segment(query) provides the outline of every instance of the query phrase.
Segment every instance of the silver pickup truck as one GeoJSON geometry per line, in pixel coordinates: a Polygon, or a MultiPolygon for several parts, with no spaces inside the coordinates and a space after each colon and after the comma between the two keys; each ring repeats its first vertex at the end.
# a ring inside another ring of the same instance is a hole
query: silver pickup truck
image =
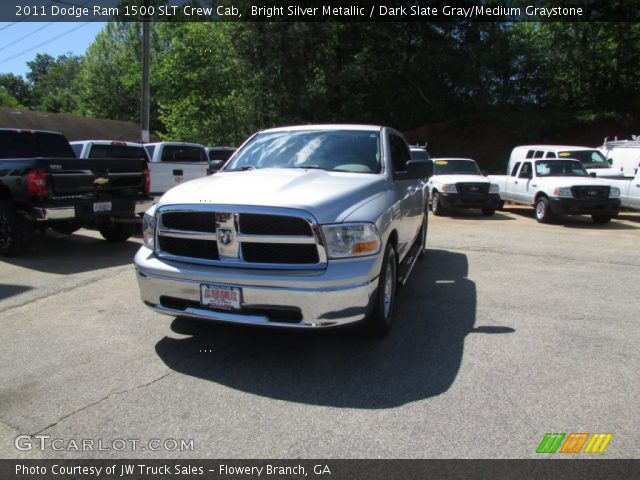
{"type": "Polygon", "coordinates": [[[385,336],[391,326],[396,286],[403,284],[425,247],[428,215],[426,182],[432,171],[431,160],[411,160],[407,143],[399,132],[387,127],[351,125],[313,125],[263,130],[248,139],[218,174],[179,185],[165,194],[143,219],[143,244],[134,259],[142,301],[156,311],[168,315],[275,327],[312,328],[334,327],[364,321],[372,335],[385,336]]]}

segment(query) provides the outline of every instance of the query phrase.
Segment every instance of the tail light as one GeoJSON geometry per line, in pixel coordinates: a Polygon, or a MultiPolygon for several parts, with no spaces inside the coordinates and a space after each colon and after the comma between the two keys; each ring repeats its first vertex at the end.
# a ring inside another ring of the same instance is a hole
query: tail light
{"type": "Polygon", "coordinates": [[[144,176],[144,190],[146,194],[149,194],[150,190],[150,184],[151,180],[150,176],[150,172],[149,168],[145,167],[143,174],[144,176]]]}
{"type": "Polygon", "coordinates": [[[46,196],[48,192],[47,183],[46,173],[44,169],[35,169],[28,172],[27,177],[27,183],[28,191],[31,196],[40,197],[46,196]]]}

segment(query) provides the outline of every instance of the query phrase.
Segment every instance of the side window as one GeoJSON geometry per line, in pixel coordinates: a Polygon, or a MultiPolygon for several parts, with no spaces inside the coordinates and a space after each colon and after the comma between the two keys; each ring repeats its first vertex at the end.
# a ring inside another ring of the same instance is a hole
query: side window
{"type": "Polygon", "coordinates": [[[549,153],[548,151],[545,157],[546,158],[557,158],[555,153],[550,151],[549,153]]]}
{"type": "Polygon", "coordinates": [[[542,158],[544,154],[544,151],[540,150],[537,150],[534,155],[534,158],[542,158]]]}
{"type": "Polygon", "coordinates": [[[528,159],[533,158],[534,154],[534,150],[529,150],[526,155],[527,160],[528,159]]]}
{"type": "Polygon", "coordinates": [[[516,162],[510,174],[510,176],[516,176],[516,174],[521,164],[521,162],[516,162]]]}
{"type": "Polygon", "coordinates": [[[530,162],[527,162],[523,164],[523,165],[519,175],[519,178],[532,178],[532,166],[530,162]]]}
{"type": "Polygon", "coordinates": [[[397,135],[391,134],[390,136],[391,158],[394,172],[399,172],[406,171],[406,164],[410,157],[409,149],[405,141],[397,135]]]}
{"type": "Polygon", "coordinates": [[[74,152],[76,156],[76,157],[80,158],[80,156],[82,149],[83,145],[81,144],[73,144],[75,145],[71,145],[71,147],[74,152]]]}

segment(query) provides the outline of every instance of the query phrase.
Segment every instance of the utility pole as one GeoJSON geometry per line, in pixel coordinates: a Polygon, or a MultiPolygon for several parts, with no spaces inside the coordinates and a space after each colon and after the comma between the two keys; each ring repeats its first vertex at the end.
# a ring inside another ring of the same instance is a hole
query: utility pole
{"type": "Polygon", "coordinates": [[[146,14],[143,19],[143,30],[142,75],[142,98],[141,121],[141,139],[142,143],[148,143],[150,140],[150,58],[150,17],[146,14]]]}

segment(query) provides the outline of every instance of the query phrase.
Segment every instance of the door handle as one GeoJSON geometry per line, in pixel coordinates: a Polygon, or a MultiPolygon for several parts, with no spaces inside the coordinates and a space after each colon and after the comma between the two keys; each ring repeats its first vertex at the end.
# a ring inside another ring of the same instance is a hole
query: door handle
{"type": "Polygon", "coordinates": [[[176,176],[183,176],[183,170],[181,169],[174,169],[173,171],[173,175],[176,176]]]}
{"type": "Polygon", "coordinates": [[[518,181],[513,182],[516,184],[518,184],[518,181]]]}

